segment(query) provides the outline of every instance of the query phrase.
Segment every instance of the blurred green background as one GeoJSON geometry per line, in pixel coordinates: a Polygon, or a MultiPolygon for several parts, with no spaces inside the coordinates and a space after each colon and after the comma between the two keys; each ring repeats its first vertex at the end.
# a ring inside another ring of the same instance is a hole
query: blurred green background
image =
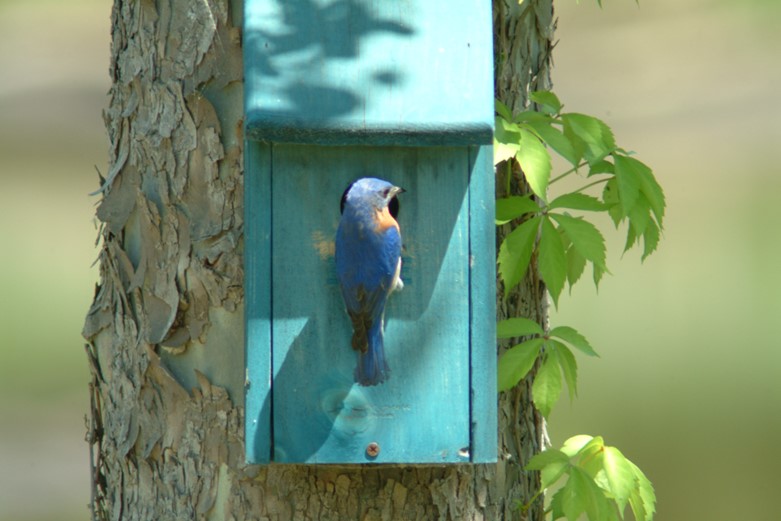
{"type": "MultiPolygon", "coordinates": [[[[776,519],[774,494],[781,484],[776,466],[781,460],[781,357],[775,320],[781,315],[781,214],[781,183],[774,158],[781,143],[781,34],[781,3],[774,0],[643,0],[639,8],[632,0],[605,0],[601,11],[593,0],[556,0],[558,26],[554,76],[555,89],[569,110],[597,115],[613,127],[619,143],[654,168],[669,201],[666,229],[659,251],[641,265],[636,251],[622,256],[623,235],[606,228],[612,251],[608,261],[612,272],[597,292],[584,281],[561,301],[552,323],[572,325],[588,337],[602,358],[581,360],[579,397],[572,405],[564,398],[552,414],[549,431],[555,445],[577,433],[601,434],[645,471],[658,490],[658,520],[776,519]]],[[[107,105],[110,3],[106,0],[0,0],[0,292],[0,520],[86,519],[89,494],[88,453],[84,440],[88,374],[80,331],[97,280],[94,212],[95,198],[87,195],[99,185],[95,167],[106,173],[107,144],[100,111],[107,105]]]]}

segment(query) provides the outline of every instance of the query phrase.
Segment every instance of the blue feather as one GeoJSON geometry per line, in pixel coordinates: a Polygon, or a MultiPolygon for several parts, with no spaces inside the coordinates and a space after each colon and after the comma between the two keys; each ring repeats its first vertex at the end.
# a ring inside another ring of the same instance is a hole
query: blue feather
{"type": "Polygon", "coordinates": [[[352,348],[360,354],[355,373],[356,382],[362,385],[374,385],[384,382],[391,372],[385,358],[383,332],[385,303],[391,291],[403,287],[399,278],[401,247],[401,237],[398,225],[389,209],[389,203],[403,190],[385,181],[374,178],[362,178],[353,183],[346,191],[342,199],[342,215],[335,239],[335,261],[337,275],[345,304],[353,326],[352,348]]]}

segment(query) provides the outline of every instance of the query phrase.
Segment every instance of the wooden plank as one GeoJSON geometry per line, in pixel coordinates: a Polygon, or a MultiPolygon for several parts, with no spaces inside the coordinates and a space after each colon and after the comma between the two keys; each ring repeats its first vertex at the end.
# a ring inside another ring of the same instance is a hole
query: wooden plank
{"type": "Polygon", "coordinates": [[[472,404],[471,413],[472,428],[471,461],[480,463],[495,462],[497,457],[497,413],[496,295],[495,207],[493,160],[492,146],[469,147],[471,171],[469,186],[470,242],[470,323],[472,404]]]}
{"type": "Polygon", "coordinates": [[[484,0],[352,0],[348,2],[313,0],[305,3],[274,0],[246,0],[244,16],[244,42],[246,130],[248,138],[274,142],[333,144],[429,145],[490,144],[493,136],[493,76],[491,3],[484,0]]]}
{"type": "Polygon", "coordinates": [[[244,232],[246,351],[245,426],[246,461],[250,463],[269,463],[271,456],[272,427],[271,422],[271,221],[271,146],[245,140],[244,205],[245,209],[244,232]]]}
{"type": "Polygon", "coordinates": [[[387,462],[420,463],[468,461],[461,450],[469,445],[470,427],[468,262],[469,246],[467,185],[468,153],[466,148],[404,148],[285,146],[275,145],[272,188],[273,210],[273,286],[274,460],[279,462],[330,463],[387,462]],[[356,357],[349,344],[351,331],[334,273],[333,241],[339,217],[339,203],[343,190],[353,179],[368,175],[384,178],[407,189],[402,195],[399,219],[404,241],[403,264],[404,291],[391,295],[386,312],[386,350],[392,373],[388,382],[375,387],[361,387],[352,383],[356,357]],[[373,442],[381,447],[377,458],[367,458],[366,447],[373,442]]]}

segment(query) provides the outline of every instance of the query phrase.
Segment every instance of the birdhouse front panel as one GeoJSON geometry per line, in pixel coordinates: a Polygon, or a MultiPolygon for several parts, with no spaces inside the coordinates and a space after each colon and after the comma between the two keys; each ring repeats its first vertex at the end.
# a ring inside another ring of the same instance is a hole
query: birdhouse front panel
{"type": "Polygon", "coordinates": [[[461,260],[468,257],[468,159],[466,149],[321,147],[274,145],[272,183],[272,262],[273,413],[275,461],[310,462],[366,461],[366,448],[373,442],[381,448],[376,461],[459,461],[459,450],[469,448],[469,367],[469,280],[468,265],[461,260]],[[391,376],[381,384],[368,387],[354,384],[357,355],[350,345],[351,326],[335,275],[334,240],[340,215],[339,202],[346,187],[355,179],[369,175],[381,178],[407,190],[400,198],[399,222],[403,239],[402,290],[389,295],[385,318],[385,349],[391,376]]]}

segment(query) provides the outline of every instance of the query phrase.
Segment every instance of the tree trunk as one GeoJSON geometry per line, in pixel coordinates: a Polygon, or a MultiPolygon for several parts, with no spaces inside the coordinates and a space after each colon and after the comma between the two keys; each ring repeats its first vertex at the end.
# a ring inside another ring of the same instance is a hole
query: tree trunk
{"type": "MultiPolygon", "coordinates": [[[[104,114],[110,141],[110,168],[100,187],[102,198],[96,214],[101,222],[100,282],[84,328],[92,377],[88,438],[91,448],[93,519],[299,519],[303,520],[386,519],[541,519],[541,501],[521,517],[515,509],[518,501],[525,503],[538,491],[538,476],[522,471],[522,464],[542,447],[543,422],[531,405],[528,381],[500,397],[500,463],[493,465],[407,466],[244,465],[243,437],[243,220],[241,0],[116,0],[113,8],[110,105],[104,114]]],[[[498,96],[514,108],[524,107],[528,90],[547,87],[553,26],[551,0],[494,0],[498,96]]],[[[522,289],[500,304],[500,315],[521,314],[544,321],[546,309],[541,285],[529,280],[522,289]]]]}

